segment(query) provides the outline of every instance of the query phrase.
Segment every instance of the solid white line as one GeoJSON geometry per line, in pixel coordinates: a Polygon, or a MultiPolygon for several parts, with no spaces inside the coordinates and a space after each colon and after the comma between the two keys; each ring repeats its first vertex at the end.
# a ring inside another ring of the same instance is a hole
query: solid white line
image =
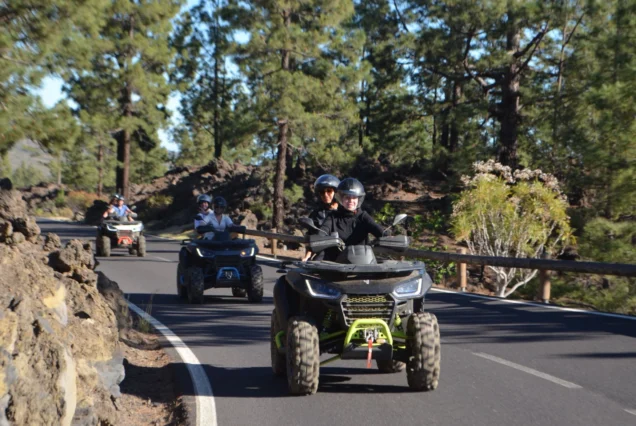
{"type": "Polygon", "coordinates": [[[150,315],[128,300],[129,307],[136,313],[145,319],[169,341],[175,349],[187,367],[194,387],[196,410],[196,425],[201,426],[206,425],[217,426],[216,407],[211,385],[206,374],[197,357],[174,332],[150,315]]]}
{"type": "Polygon", "coordinates": [[[569,312],[579,313],[600,316],[608,317],[627,320],[636,321],[636,316],[622,315],[602,312],[590,311],[572,308],[566,308],[547,304],[543,304],[516,300],[511,300],[487,296],[464,292],[459,292],[450,290],[435,288],[431,288],[430,291],[442,293],[453,294],[461,296],[469,297],[512,304],[524,305],[569,312]]]}
{"type": "Polygon", "coordinates": [[[633,415],[636,415],[636,410],[632,409],[625,409],[625,411],[633,415]]]}
{"type": "Polygon", "coordinates": [[[547,380],[565,387],[571,389],[576,389],[581,388],[581,386],[558,378],[542,372],[535,370],[531,368],[520,365],[495,356],[483,353],[472,353],[475,355],[507,366],[547,380]]]}

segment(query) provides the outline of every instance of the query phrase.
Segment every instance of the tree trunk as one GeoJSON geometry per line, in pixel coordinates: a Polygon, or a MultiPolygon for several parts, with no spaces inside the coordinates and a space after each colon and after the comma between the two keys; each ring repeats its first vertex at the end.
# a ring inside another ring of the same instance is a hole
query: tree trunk
{"type": "MultiPolygon", "coordinates": [[[[287,149],[288,119],[281,116],[278,120],[278,129],[279,131],[277,140],[278,144],[277,161],[274,186],[274,193],[273,219],[272,227],[280,231],[282,228],[284,216],[284,186],[286,169],[287,149]]],[[[282,51],[281,65],[283,72],[289,72],[290,51],[284,48],[282,51]]],[[[291,14],[289,10],[284,10],[283,15],[285,22],[285,26],[289,27],[291,14]]]]}
{"type": "Polygon", "coordinates": [[[98,148],[97,165],[98,173],[97,192],[97,196],[100,197],[102,196],[103,188],[103,178],[104,164],[103,166],[104,149],[103,145],[100,140],[98,148]]]}
{"type": "Polygon", "coordinates": [[[456,108],[458,107],[460,100],[462,96],[462,87],[459,82],[455,81],[453,84],[452,107],[453,114],[452,115],[450,125],[450,133],[449,137],[448,146],[449,152],[453,153],[457,150],[458,146],[459,136],[456,113],[456,108]]]}
{"type": "Polygon", "coordinates": [[[219,99],[219,36],[218,19],[217,19],[214,30],[215,45],[214,49],[214,87],[213,94],[214,116],[214,140],[215,158],[221,158],[222,154],[222,142],[220,132],[220,122],[219,99]]]}
{"type": "MultiPolygon", "coordinates": [[[[519,61],[515,58],[507,68],[501,86],[502,91],[500,140],[499,155],[499,162],[514,169],[517,165],[518,132],[518,128],[520,121],[520,96],[519,92],[520,84],[520,66],[519,61]]],[[[520,48],[521,33],[518,27],[515,16],[509,10],[508,14],[510,25],[507,34],[507,52],[518,52],[520,48]]]]}
{"type": "MultiPolygon", "coordinates": [[[[121,161],[122,165],[121,174],[121,179],[118,179],[118,188],[122,195],[127,199],[129,198],[129,184],[130,162],[130,155],[131,133],[129,129],[125,126],[122,136],[119,141],[121,145],[118,149],[118,161],[121,161]]],[[[130,121],[128,120],[133,116],[132,87],[130,81],[126,81],[122,93],[123,116],[128,119],[126,125],[129,125],[130,121]]],[[[134,17],[130,18],[129,36],[131,43],[134,36],[134,17]]],[[[133,59],[129,57],[125,59],[129,61],[133,59]]]]}

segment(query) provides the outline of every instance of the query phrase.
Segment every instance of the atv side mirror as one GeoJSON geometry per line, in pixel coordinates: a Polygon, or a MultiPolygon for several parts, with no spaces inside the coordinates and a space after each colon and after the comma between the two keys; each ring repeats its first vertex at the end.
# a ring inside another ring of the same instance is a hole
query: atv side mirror
{"type": "Polygon", "coordinates": [[[397,215],[396,215],[393,221],[392,226],[395,226],[400,223],[404,221],[408,216],[407,214],[399,214],[397,215]]]}
{"type": "Polygon", "coordinates": [[[302,217],[298,219],[299,224],[304,228],[310,231],[314,231],[312,233],[320,235],[324,235],[326,236],[327,234],[319,228],[315,226],[313,220],[307,217],[302,217]]]}

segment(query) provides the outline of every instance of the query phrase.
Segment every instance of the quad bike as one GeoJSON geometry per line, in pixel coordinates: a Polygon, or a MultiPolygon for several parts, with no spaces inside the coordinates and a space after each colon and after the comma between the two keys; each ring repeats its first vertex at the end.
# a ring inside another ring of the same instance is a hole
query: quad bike
{"type": "Polygon", "coordinates": [[[246,226],[238,226],[228,227],[224,232],[215,232],[213,226],[199,226],[196,231],[206,237],[193,240],[183,240],[181,244],[185,246],[180,250],[177,271],[177,292],[181,299],[186,299],[191,303],[203,303],[204,298],[203,292],[211,288],[231,288],[233,297],[247,297],[249,302],[261,302],[263,297],[263,275],[261,267],[256,264],[256,256],[259,250],[254,239],[245,239],[246,226]],[[231,239],[233,234],[243,233],[243,238],[231,239]]]}
{"type": "MultiPolygon", "coordinates": [[[[327,235],[302,218],[301,222],[303,226],[312,230],[307,237],[309,249],[315,253],[330,247],[339,247],[341,251],[336,262],[322,261],[295,262],[283,264],[285,275],[280,277],[274,287],[274,308],[271,319],[271,362],[274,375],[286,376],[290,393],[297,395],[315,394],[318,390],[320,367],[336,360],[366,360],[368,369],[375,358],[379,371],[386,373],[395,373],[405,370],[409,388],[415,391],[428,391],[437,389],[440,371],[440,335],[436,316],[423,310],[424,296],[433,284],[422,262],[416,261],[376,260],[373,247],[380,247],[384,251],[399,251],[407,248],[410,241],[406,235],[379,238],[374,245],[346,246],[337,234],[327,235]],[[328,360],[319,360],[322,354],[333,354],[328,360]]],[[[407,215],[398,215],[392,226],[404,220],[407,215]]]]}
{"type": "MultiPolygon", "coordinates": [[[[127,216],[119,217],[109,216],[103,220],[98,227],[96,241],[96,256],[110,257],[112,249],[119,247],[128,248],[129,254],[144,257],[146,254],[146,241],[143,232],[144,227],[142,221],[129,221],[127,216]]],[[[137,217],[136,212],[130,216],[137,217]]]]}

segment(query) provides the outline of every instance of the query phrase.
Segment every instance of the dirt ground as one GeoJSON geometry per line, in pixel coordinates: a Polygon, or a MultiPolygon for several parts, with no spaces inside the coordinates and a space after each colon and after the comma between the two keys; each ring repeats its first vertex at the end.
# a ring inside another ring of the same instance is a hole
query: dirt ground
{"type": "Polygon", "coordinates": [[[126,374],[124,381],[120,384],[121,396],[116,403],[119,413],[120,424],[130,426],[150,426],[169,425],[174,426],[187,424],[186,411],[182,401],[176,392],[174,370],[171,358],[161,347],[158,336],[153,334],[145,334],[134,332],[136,336],[130,340],[123,338],[121,344],[121,348],[125,359],[124,363],[126,374]]]}

